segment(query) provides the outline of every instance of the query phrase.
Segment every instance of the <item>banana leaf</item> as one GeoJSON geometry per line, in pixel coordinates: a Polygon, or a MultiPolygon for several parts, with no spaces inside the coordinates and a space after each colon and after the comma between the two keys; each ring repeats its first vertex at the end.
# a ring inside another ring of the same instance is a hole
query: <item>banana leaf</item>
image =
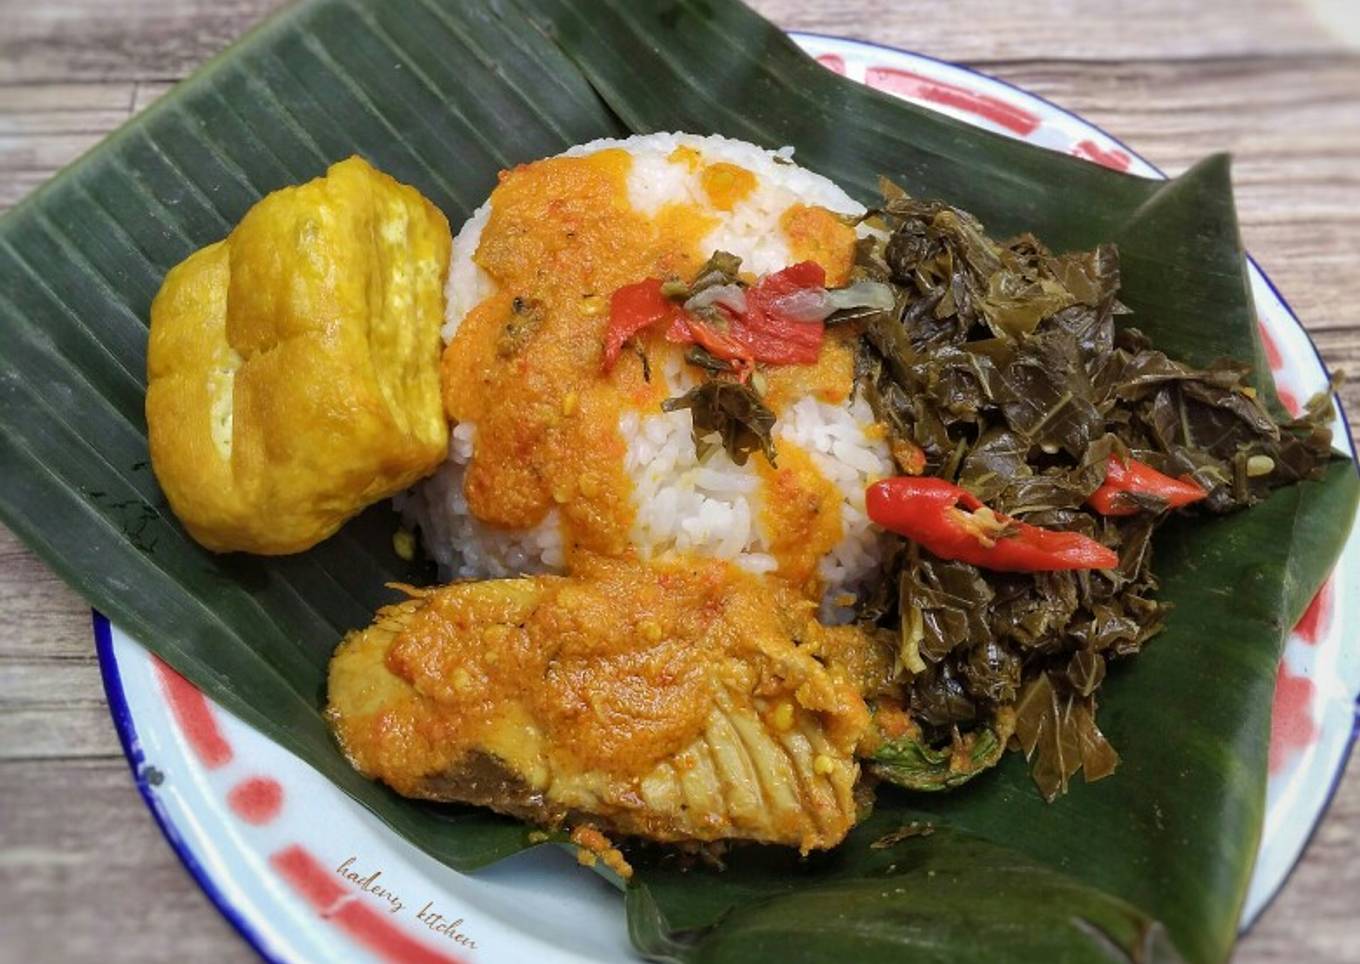
{"type": "MultiPolygon", "coordinates": [[[[1211,158],[1170,183],[1141,180],[992,135],[872,92],[823,70],[742,4],[699,0],[311,0],[278,13],[0,221],[0,518],[115,622],[231,711],[301,757],[414,844],[457,869],[471,870],[529,845],[524,827],[477,810],[415,804],[357,776],[339,754],[320,716],[328,655],[339,637],[389,598],[385,581],[430,579],[391,552],[392,513],[378,506],[314,551],[284,560],[211,556],[176,524],[149,471],[142,410],[147,308],[166,270],[197,247],[220,238],[264,192],[320,174],[328,163],[356,152],[429,195],[457,224],[491,191],[498,170],[597,137],[666,129],[724,133],[771,146],[795,145],[798,159],[870,202],[880,173],[920,196],[938,196],[977,213],[996,235],[1030,229],[1055,249],[1119,243],[1133,320],[1168,352],[1200,365],[1221,354],[1253,360],[1272,398],[1245,276],[1225,158],[1211,158]]],[[[1116,776],[1044,806],[1017,758],[946,796],[882,792],[876,813],[840,851],[807,860],[756,848],[734,852],[724,873],[643,855],[627,895],[631,934],[640,951],[662,960],[812,960],[837,955],[870,960],[1222,960],[1229,952],[1261,827],[1271,690],[1282,638],[1333,562],[1350,528],[1359,489],[1353,466],[1339,458],[1322,480],[1283,490],[1246,514],[1170,526],[1156,548],[1164,595],[1177,604],[1166,631],[1133,663],[1115,668],[1102,692],[1101,725],[1124,756],[1116,776]]]]}

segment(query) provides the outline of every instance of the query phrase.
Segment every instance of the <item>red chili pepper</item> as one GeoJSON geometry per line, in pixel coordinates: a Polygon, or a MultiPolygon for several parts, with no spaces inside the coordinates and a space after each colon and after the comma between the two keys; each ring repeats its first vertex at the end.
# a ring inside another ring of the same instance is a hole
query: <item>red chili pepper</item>
{"type": "Polygon", "coordinates": [[[743,345],[755,360],[772,364],[812,364],[817,360],[825,332],[823,321],[799,321],[788,318],[779,311],[778,300],[799,291],[825,288],[825,270],[815,261],[804,261],[764,277],[747,292],[747,311],[735,317],[730,332],[732,338],[743,345]]]}
{"type": "Polygon", "coordinates": [[[684,344],[698,343],[717,358],[735,362],[738,370],[750,371],[756,361],[772,364],[807,364],[816,362],[826,329],[822,321],[798,321],[781,314],[779,300],[800,291],[825,288],[825,271],[817,262],[805,261],[766,276],[747,291],[747,311],[738,314],[721,305],[716,308],[726,321],[725,330],[695,318],[661,293],[661,281],[650,279],[620,288],[611,298],[610,321],[605,337],[603,367],[606,373],[613,367],[624,343],[642,330],[664,322],[668,341],[684,344]]]}
{"type": "MultiPolygon", "coordinates": [[[[741,382],[745,383],[755,366],[755,360],[740,343],[733,339],[729,334],[725,334],[691,316],[686,315],[683,320],[684,324],[684,336],[680,338],[671,337],[671,332],[666,333],[668,340],[684,343],[697,343],[715,357],[730,362],[733,370],[741,382]]],[[[671,330],[675,332],[675,324],[671,330]]]]}
{"type": "Polygon", "coordinates": [[[1117,552],[1078,532],[1043,529],[992,511],[965,489],[936,477],[899,477],[876,482],[865,491],[868,516],[879,525],[915,541],[939,557],[999,571],[1026,572],[1069,570],[1108,569],[1119,566],[1117,552]]]}
{"type": "Polygon", "coordinates": [[[1203,488],[1189,480],[1172,478],[1139,461],[1132,459],[1122,459],[1117,455],[1110,455],[1105,481],[1087,500],[1088,504],[1098,512],[1107,516],[1123,516],[1136,514],[1141,509],[1134,500],[1125,498],[1126,494],[1147,495],[1154,496],[1166,502],[1169,507],[1177,508],[1205,498],[1207,494],[1203,488]]]}
{"type": "Polygon", "coordinates": [[[683,321],[684,313],[680,306],[662,294],[660,279],[650,278],[620,288],[611,295],[609,324],[605,336],[603,354],[603,371],[608,372],[616,362],[624,343],[639,332],[663,321],[669,323],[683,321]]]}

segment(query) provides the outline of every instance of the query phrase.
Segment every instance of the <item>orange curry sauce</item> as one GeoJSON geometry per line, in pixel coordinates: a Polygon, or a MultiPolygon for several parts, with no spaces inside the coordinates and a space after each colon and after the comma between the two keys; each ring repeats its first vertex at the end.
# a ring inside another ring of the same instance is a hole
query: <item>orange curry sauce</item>
{"type": "MultiPolygon", "coordinates": [[[[575,579],[539,576],[532,604],[524,606],[513,591],[470,591],[456,586],[426,593],[427,603],[410,617],[386,654],[386,667],[438,705],[460,709],[448,731],[432,731],[424,745],[440,755],[486,740],[488,731],[504,726],[504,713],[526,714],[514,725],[541,729],[557,773],[591,771],[623,775],[642,774],[667,761],[684,766],[678,756],[703,728],[712,707],[713,673],[738,691],[752,692],[771,703],[792,699],[799,712],[826,712],[830,737],[847,752],[862,735],[867,720],[857,692],[848,684],[819,674],[809,655],[825,647],[834,653],[858,637],[854,627],[822,627],[789,588],[774,586],[717,559],[638,566],[585,554],[575,579]],[[807,644],[807,652],[786,649],[791,636],[807,644]],[[620,618],[619,599],[630,600],[626,616],[620,618]]],[[[431,758],[413,768],[419,773],[438,769],[431,758]]]]}
{"type": "MultiPolygon", "coordinates": [[[[584,157],[555,157],[502,172],[475,260],[495,281],[498,290],[468,313],[442,360],[444,406],[452,419],[477,424],[475,453],[466,475],[465,492],[471,512],[485,523],[508,528],[534,527],[555,507],[559,509],[568,561],[577,549],[617,556],[627,548],[634,513],[624,461],[627,445],[616,426],[626,407],[651,414],[672,393],[654,360],[649,383],[638,355],[627,351],[608,375],[601,375],[601,349],[612,291],[650,276],[690,279],[711,253],[702,243],[721,217],[759,186],[754,173],[728,163],[705,165],[695,149],[679,148],[668,160],[697,172],[709,204],[668,203],[650,216],[632,208],[627,185],[632,159],[623,149],[609,149],[584,157]]],[[[842,536],[836,490],[803,454],[783,445],[776,470],[756,454],[765,490],[761,523],[780,536],[775,550],[782,574],[811,595],[816,595],[816,560],[842,536]]],[[[816,365],[765,368],[766,402],[776,414],[808,392],[828,402],[842,402],[852,391],[852,352],[846,335],[831,330],[816,365]]],[[[793,260],[817,260],[827,272],[830,287],[844,283],[853,259],[854,230],[826,209],[793,204],[779,219],[793,260]]],[[[643,347],[653,360],[674,349],[652,334],[643,347]]]]}

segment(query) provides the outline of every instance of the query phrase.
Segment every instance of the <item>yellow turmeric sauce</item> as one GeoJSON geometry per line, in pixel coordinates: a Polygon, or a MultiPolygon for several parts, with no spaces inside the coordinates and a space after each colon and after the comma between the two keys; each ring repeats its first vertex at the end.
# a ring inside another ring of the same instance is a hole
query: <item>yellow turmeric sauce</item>
{"type": "MultiPolygon", "coordinates": [[[[671,392],[655,363],[648,382],[640,356],[626,350],[608,376],[601,373],[601,346],[608,323],[610,295],[619,288],[650,276],[690,279],[712,252],[701,245],[722,214],[759,187],[755,174],[734,164],[704,164],[697,149],[681,147],[669,159],[697,173],[710,205],[671,203],[648,215],[635,210],[628,199],[628,178],[633,159],[622,149],[608,149],[588,156],[551,158],[502,172],[475,260],[496,282],[497,290],[467,314],[442,359],[443,400],[450,419],[477,424],[475,451],[463,485],[471,512],[484,523],[507,528],[530,528],[559,508],[567,557],[579,549],[616,556],[627,548],[633,513],[624,462],[627,446],[616,425],[626,407],[653,413],[671,392]]],[[[777,415],[800,396],[813,392],[825,401],[842,401],[851,393],[852,351],[844,335],[830,331],[817,364],[766,368],[767,403],[777,415]]],[[[780,219],[793,260],[818,260],[827,271],[829,285],[843,283],[853,258],[854,231],[828,210],[795,204],[780,219]]],[[[825,497],[826,483],[810,462],[791,475],[765,472],[771,525],[785,526],[783,500],[804,506],[825,497]]],[[[797,581],[816,568],[807,543],[780,538],[789,548],[780,565],[797,581]]],[[[658,332],[644,338],[646,353],[656,359],[667,347],[658,332]]]]}
{"type": "Polygon", "coordinates": [[[771,539],[770,552],[778,562],[780,575],[809,598],[819,598],[821,593],[818,565],[821,558],[838,543],[843,533],[840,509],[842,494],[817,468],[807,453],[797,446],[781,440],[776,447],[777,467],[772,467],[762,455],[757,464],[764,484],[761,521],[771,539]]]}
{"type": "Polygon", "coordinates": [[[686,145],[678,145],[667,158],[670,163],[677,164],[684,164],[691,172],[699,170],[703,163],[701,151],[686,145]]]}
{"type": "Polygon", "coordinates": [[[705,167],[700,177],[701,183],[711,205],[721,211],[729,212],[757,188],[757,180],[754,174],[748,170],[737,165],[728,163],[715,163],[705,167]]]}
{"type": "Polygon", "coordinates": [[[851,679],[828,661],[861,633],[856,627],[825,627],[815,618],[816,606],[788,584],[747,573],[728,561],[687,557],[642,564],[632,555],[609,559],[583,551],[573,562],[574,574],[467,582],[413,592],[414,598],[380,611],[372,627],[347,635],[330,664],[328,717],[351,764],[407,796],[487,805],[546,826],[574,825],[573,842],[626,877],[628,868],[601,830],[660,840],[751,839],[815,849],[836,845],[856,820],[857,749],[870,727],[870,712],[851,679]]]}
{"type": "Polygon", "coordinates": [[[789,207],[781,217],[781,227],[789,245],[792,263],[811,259],[822,265],[827,275],[827,286],[831,288],[840,287],[848,281],[854,259],[855,229],[824,207],[796,204],[789,207]]]}
{"type": "Polygon", "coordinates": [[[464,746],[495,746],[504,760],[515,760],[530,726],[549,750],[551,771],[639,775],[667,760],[677,759],[703,729],[713,710],[717,681],[776,703],[786,699],[807,710],[834,711],[828,721],[834,738],[855,742],[863,728],[863,710],[852,688],[831,676],[787,641],[795,638],[815,652],[838,630],[821,627],[793,588],[770,584],[719,560],[689,560],[643,566],[629,557],[611,560],[582,552],[573,578],[539,577],[430,591],[401,624],[382,661],[388,671],[432,702],[426,711],[390,730],[397,720],[374,720],[375,730],[352,737],[349,752],[365,756],[369,740],[381,743],[389,760],[400,745],[413,773],[431,773],[440,763],[432,754],[457,757],[464,746]],[[435,706],[457,711],[450,718],[433,711],[435,706]],[[456,719],[458,732],[448,731],[442,720],[456,719]]]}
{"type": "Polygon", "coordinates": [[[575,827],[569,838],[578,848],[577,856],[578,862],[585,866],[594,866],[598,862],[602,862],[624,880],[631,878],[633,869],[623,856],[620,850],[613,846],[612,842],[599,831],[588,825],[575,827]]]}
{"type": "Polygon", "coordinates": [[[806,365],[785,365],[768,367],[762,371],[765,381],[763,401],[777,416],[801,398],[810,395],[830,404],[842,404],[849,398],[853,388],[854,346],[855,333],[833,329],[828,332],[816,363],[806,365]]]}
{"type": "Polygon", "coordinates": [[[522,529],[538,524],[555,505],[561,507],[570,549],[584,547],[614,555],[624,549],[631,520],[628,479],[622,468],[626,445],[615,427],[622,406],[659,404],[666,390],[659,380],[643,382],[639,359],[627,356],[607,379],[600,374],[602,339],[607,325],[609,296],[617,288],[648,276],[691,275],[706,257],[698,243],[713,226],[713,219],[690,205],[667,205],[653,217],[640,216],[629,204],[627,185],[631,156],[616,148],[582,158],[553,158],[505,172],[492,198],[492,210],[475,259],[498,283],[500,290],[468,313],[443,358],[445,408],[451,418],[477,424],[476,453],[466,476],[465,491],[472,513],[487,523],[522,529]],[[526,330],[511,340],[505,333],[516,325],[526,330]]]}

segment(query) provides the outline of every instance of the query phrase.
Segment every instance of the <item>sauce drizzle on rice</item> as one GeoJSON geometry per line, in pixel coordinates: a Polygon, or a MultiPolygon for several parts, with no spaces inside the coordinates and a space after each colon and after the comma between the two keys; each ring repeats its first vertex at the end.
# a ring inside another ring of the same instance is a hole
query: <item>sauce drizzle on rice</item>
{"type": "Polygon", "coordinates": [[[623,405],[660,404],[665,386],[645,383],[638,362],[620,365],[614,378],[600,378],[598,355],[605,317],[595,310],[595,301],[643,273],[690,275],[702,261],[698,245],[713,221],[694,205],[668,204],[650,218],[633,210],[626,189],[631,156],[616,148],[586,157],[553,158],[504,172],[491,201],[491,214],[476,254],[477,263],[498,283],[498,290],[465,318],[444,356],[443,382],[446,410],[453,420],[478,424],[478,443],[463,486],[470,511],[483,521],[509,528],[529,528],[541,522],[554,505],[559,506],[569,545],[615,555],[626,547],[630,483],[622,468],[623,443],[615,427],[623,405]],[[533,314],[532,329],[513,354],[503,350],[502,336],[523,312],[533,314]]]}
{"type": "Polygon", "coordinates": [[[814,598],[869,575],[877,560],[877,539],[863,515],[862,488],[892,465],[866,407],[853,396],[851,335],[831,329],[815,364],[771,366],[763,371],[766,402],[779,418],[774,432],[797,472],[774,472],[761,455],[738,468],[720,451],[700,462],[694,457],[689,412],[661,413],[660,401],[684,393],[703,377],[657,332],[638,337],[640,352],[625,350],[608,375],[601,375],[601,348],[612,292],[643,277],[675,277],[688,282],[715,248],[734,251],[754,276],[813,259],[841,284],[852,260],[856,232],[840,215],[862,210],[833,184],[756,148],[720,138],[656,135],[581,148],[504,172],[486,207],[459,233],[450,285],[450,328],[454,329],[442,365],[443,398],[455,428],[449,464],[404,501],[408,520],[422,527],[427,547],[450,575],[469,577],[565,569],[578,549],[615,556],[634,546],[644,557],[689,552],[728,558],[755,572],[779,570],[814,598]]]}

